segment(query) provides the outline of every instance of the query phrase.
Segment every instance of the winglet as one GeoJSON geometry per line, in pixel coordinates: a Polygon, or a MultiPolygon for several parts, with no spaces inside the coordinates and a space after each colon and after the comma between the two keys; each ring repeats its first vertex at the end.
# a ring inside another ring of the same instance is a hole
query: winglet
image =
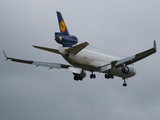
{"type": "Polygon", "coordinates": [[[3,51],[4,55],[6,59],[7,61],[8,59],[8,58],[4,50],[3,51]]]}
{"type": "Polygon", "coordinates": [[[154,46],[153,46],[155,50],[156,51],[157,51],[156,42],[154,39],[154,46]]]}

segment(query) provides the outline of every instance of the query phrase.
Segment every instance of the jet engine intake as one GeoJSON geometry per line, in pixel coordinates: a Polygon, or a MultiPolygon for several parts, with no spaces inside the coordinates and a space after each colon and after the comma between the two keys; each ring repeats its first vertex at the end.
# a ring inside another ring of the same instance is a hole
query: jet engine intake
{"type": "Polygon", "coordinates": [[[58,43],[62,43],[63,39],[62,36],[58,36],[60,37],[55,37],[56,42],[58,43]]]}
{"type": "Polygon", "coordinates": [[[129,68],[127,66],[123,66],[121,70],[123,72],[121,73],[128,74],[129,72],[129,68]]]}
{"type": "Polygon", "coordinates": [[[132,76],[134,76],[136,74],[136,70],[135,69],[132,65],[127,65],[129,66],[122,66],[121,70],[123,74],[127,75],[127,77],[132,76]]]}

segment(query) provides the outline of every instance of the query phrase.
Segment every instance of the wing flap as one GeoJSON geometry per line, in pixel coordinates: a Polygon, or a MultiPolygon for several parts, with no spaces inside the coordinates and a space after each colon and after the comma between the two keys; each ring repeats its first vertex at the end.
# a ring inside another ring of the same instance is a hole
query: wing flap
{"type": "Polygon", "coordinates": [[[116,65],[117,61],[113,61],[110,63],[99,67],[99,72],[108,72],[106,71],[111,70],[115,68],[115,63],[116,65]]]}
{"type": "Polygon", "coordinates": [[[99,67],[99,72],[104,72],[110,69],[111,69],[111,64],[106,64],[106,65],[99,67]]]}
{"type": "Polygon", "coordinates": [[[54,68],[59,69],[61,68],[61,64],[55,63],[43,62],[35,61],[31,64],[38,66],[49,67],[50,69],[54,68]]]}

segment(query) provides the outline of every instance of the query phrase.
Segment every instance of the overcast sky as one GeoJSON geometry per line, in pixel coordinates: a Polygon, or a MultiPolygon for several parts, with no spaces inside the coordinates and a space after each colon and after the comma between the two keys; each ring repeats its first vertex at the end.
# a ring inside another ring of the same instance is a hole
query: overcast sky
{"type": "MultiPolygon", "coordinates": [[[[114,80],[109,80],[104,78],[104,74],[96,73],[96,80],[90,80],[89,76],[91,72],[87,72],[87,77],[82,81],[73,81],[73,74],[62,70],[53,69],[49,70],[46,68],[6,61],[2,52],[0,54],[0,120],[85,120],[152,120],[150,119],[159,120],[160,118],[160,97],[159,93],[160,89],[160,77],[159,68],[160,54],[159,52],[134,64],[137,70],[137,75],[131,78],[127,79],[128,86],[125,88],[122,86],[123,82],[121,78],[115,77],[114,80]]],[[[58,48],[60,45],[55,42],[54,37],[54,32],[58,32],[59,30],[56,11],[61,11],[64,18],[68,29],[70,33],[77,36],[79,40],[79,43],[86,41],[90,43],[89,49],[102,52],[103,51],[96,48],[104,49],[104,53],[111,52],[116,53],[121,56],[130,56],[148,49],[153,46],[153,40],[156,40],[158,49],[160,46],[160,0],[77,0],[24,0],[0,0],[0,46],[1,50],[5,50],[8,56],[18,58],[32,60],[47,61],[55,63],[67,63],[61,56],[48,52],[33,48],[32,45],[38,45],[47,47],[58,48]]]]}

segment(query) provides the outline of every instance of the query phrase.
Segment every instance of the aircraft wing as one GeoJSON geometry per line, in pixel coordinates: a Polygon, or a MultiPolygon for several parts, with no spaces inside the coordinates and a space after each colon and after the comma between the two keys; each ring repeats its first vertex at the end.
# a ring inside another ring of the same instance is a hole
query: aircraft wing
{"type": "Polygon", "coordinates": [[[7,61],[9,58],[11,61],[16,62],[28,64],[39,66],[47,67],[51,69],[54,68],[58,69],[62,68],[69,69],[67,68],[71,65],[68,65],[56,63],[43,62],[35,61],[26,60],[11,58],[12,57],[7,57],[7,56],[4,50],[3,51],[3,52],[7,61]]]}
{"type": "Polygon", "coordinates": [[[157,51],[156,45],[156,41],[154,41],[153,48],[147,50],[142,52],[126,58],[120,60],[114,61],[113,61],[109,64],[103,65],[105,66],[100,66],[99,69],[100,72],[104,72],[111,69],[118,68],[124,65],[128,65],[136,62],[149,56],[157,51]]]}
{"type": "Polygon", "coordinates": [[[154,41],[153,48],[147,50],[143,52],[137,54],[123,59],[116,61],[116,64],[114,60],[115,66],[117,68],[125,64],[126,65],[128,65],[136,62],[149,56],[157,51],[156,45],[156,41],[154,41]]]}

